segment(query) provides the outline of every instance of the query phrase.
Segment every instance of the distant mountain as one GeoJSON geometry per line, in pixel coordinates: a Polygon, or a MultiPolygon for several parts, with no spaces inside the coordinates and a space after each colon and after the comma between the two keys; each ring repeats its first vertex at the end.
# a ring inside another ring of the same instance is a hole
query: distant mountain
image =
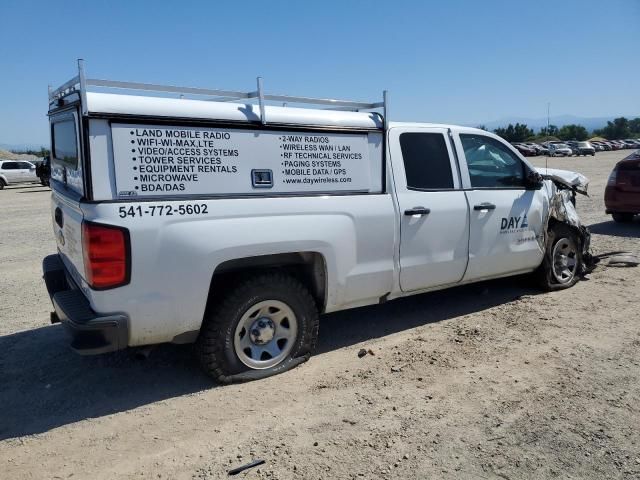
{"type": "MultiPolygon", "coordinates": [[[[550,116],[549,123],[560,128],[564,125],[573,124],[578,124],[583,126],[590,131],[604,127],[608,121],[612,121],[615,117],[580,117],[571,115],[550,116]]],[[[537,132],[541,128],[547,126],[547,118],[537,118],[511,117],[483,123],[488,130],[493,130],[500,127],[506,127],[509,123],[513,124],[518,123],[525,124],[530,128],[537,132]]],[[[627,116],[627,118],[637,118],[634,116],[627,116]]]]}
{"type": "Polygon", "coordinates": [[[40,150],[41,147],[49,148],[48,146],[34,143],[26,144],[14,144],[0,143],[0,149],[11,151],[17,151],[36,150],[40,150]]]}

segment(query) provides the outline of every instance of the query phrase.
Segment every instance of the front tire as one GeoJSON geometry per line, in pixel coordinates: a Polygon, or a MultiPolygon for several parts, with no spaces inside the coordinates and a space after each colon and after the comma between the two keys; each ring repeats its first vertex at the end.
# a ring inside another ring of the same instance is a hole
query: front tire
{"type": "Polygon", "coordinates": [[[564,224],[556,224],[549,229],[546,249],[543,261],[534,274],[538,284],[543,290],[549,291],[569,288],[577,283],[583,270],[582,247],[580,239],[573,229],[564,224]]]}
{"type": "Polygon", "coordinates": [[[205,317],[196,346],[199,360],[206,373],[222,383],[231,383],[257,379],[281,373],[306,360],[314,350],[318,334],[318,311],[314,300],[306,287],[294,277],[278,273],[268,273],[257,275],[231,289],[225,298],[211,306],[205,317]]]}
{"type": "Polygon", "coordinates": [[[4,189],[4,188],[6,185],[5,181],[2,179],[0,179],[0,190],[4,189]]]}

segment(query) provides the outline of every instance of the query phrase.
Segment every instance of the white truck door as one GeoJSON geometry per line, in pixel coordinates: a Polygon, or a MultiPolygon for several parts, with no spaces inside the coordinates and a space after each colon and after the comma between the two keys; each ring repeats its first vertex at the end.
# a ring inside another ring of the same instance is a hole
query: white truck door
{"type": "Polygon", "coordinates": [[[20,181],[25,182],[36,181],[31,177],[35,177],[35,172],[34,174],[31,170],[32,163],[21,161],[23,162],[19,162],[20,181]]]}
{"type": "Polygon", "coordinates": [[[544,252],[541,241],[548,201],[543,191],[527,188],[527,175],[532,168],[505,142],[492,134],[482,134],[475,130],[461,130],[454,138],[459,151],[462,180],[470,207],[470,225],[469,264],[463,281],[467,281],[534,270],[541,263],[544,252]]]}
{"type": "Polygon", "coordinates": [[[468,205],[461,184],[448,132],[446,128],[392,127],[389,131],[389,141],[392,164],[392,169],[400,216],[400,288],[405,292],[458,283],[463,277],[468,259],[469,221],[468,205]]]}

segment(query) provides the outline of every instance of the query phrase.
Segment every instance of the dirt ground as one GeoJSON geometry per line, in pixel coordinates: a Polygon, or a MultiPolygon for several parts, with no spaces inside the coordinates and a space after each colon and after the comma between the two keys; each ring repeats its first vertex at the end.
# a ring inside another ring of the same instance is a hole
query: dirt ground
{"type": "MultiPolygon", "coordinates": [[[[51,307],[41,278],[40,259],[54,251],[47,188],[33,185],[0,190],[0,477],[8,479],[82,478],[101,479],[140,478],[203,479],[226,478],[228,469],[259,458],[267,462],[235,478],[323,479],[396,478],[480,479],[489,478],[640,478],[640,268],[608,268],[606,257],[589,277],[570,290],[540,294],[522,278],[494,281],[415,297],[322,317],[318,352],[309,362],[283,375],[247,384],[218,387],[200,372],[187,346],[161,346],[144,361],[131,356],[79,357],[68,349],[61,326],[48,325],[51,307]],[[374,353],[359,358],[357,354],[362,347],[374,353]]],[[[603,192],[611,167],[630,152],[600,152],[593,158],[549,159],[549,166],[580,171],[591,179],[590,198],[578,197],[579,212],[593,233],[593,252],[598,256],[624,250],[639,254],[640,220],[630,225],[615,224],[604,213],[603,192]]]]}

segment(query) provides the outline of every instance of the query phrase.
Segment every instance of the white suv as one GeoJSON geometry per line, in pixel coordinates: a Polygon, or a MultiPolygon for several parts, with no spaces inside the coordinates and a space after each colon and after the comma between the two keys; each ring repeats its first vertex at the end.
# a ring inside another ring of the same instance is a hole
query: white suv
{"type": "Polygon", "coordinates": [[[2,189],[8,185],[17,183],[38,182],[39,180],[35,172],[35,165],[30,162],[26,161],[4,160],[0,160],[0,189],[2,189]]]}

